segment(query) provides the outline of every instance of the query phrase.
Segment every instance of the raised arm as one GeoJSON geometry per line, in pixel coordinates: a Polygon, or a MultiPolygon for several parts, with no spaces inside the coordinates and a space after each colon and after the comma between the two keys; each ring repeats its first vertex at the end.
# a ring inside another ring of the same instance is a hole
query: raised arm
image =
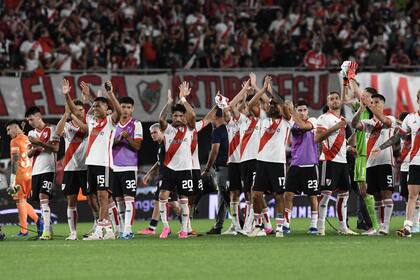
{"type": "Polygon", "coordinates": [[[191,89],[189,87],[188,83],[184,81],[179,87],[180,93],[179,91],[179,96],[181,104],[186,108],[186,115],[187,125],[192,129],[196,128],[195,127],[195,115],[196,117],[194,110],[191,106],[186,99],[186,98],[190,93],[191,89]]]}
{"type": "Polygon", "coordinates": [[[62,89],[66,102],[67,105],[71,113],[76,114],[77,110],[77,108],[72,99],[71,100],[70,91],[71,88],[68,81],[69,80],[63,79],[62,83],[62,89]]]}
{"type": "Polygon", "coordinates": [[[113,89],[113,87],[111,81],[107,81],[106,84],[106,88],[105,88],[109,99],[114,110],[112,115],[112,119],[114,123],[118,123],[121,115],[122,113],[122,108],[120,104],[115,96],[113,89]]]}
{"type": "Polygon", "coordinates": [[[66,104],[65,108],[65,112],[57,124],[56,129],[56,134],[60,137],[62,136],[64,132],[64,128],[70,113],[70,110],[68,106],[66,104]]]}
{"type": "Polygon", "coordinates": [[[205,116],[202,120],[203,122],[203,128],[207,126],[207,125],[212,122],[211,121],[214,117],[217,111],[218,106],[217,108],[216,104],[205,116]]]}
{"type": "Polygon", "coordinates": [[[268,87],[270,82],[271,82],[271,76],[266,76],[264,82],[263,88],[259,90],[249,102],[248,105],[249,110],[257,105],[257,103],[265,93],[268,87]]]}
{"type": "Polygon", "coordinates": [[[167,116],[169,113],[171,109],[173,102],[172,94],[170,89],[168,89],[167,100],[167,102],[160,113],[159,118],[160,127],[162,131],[165,131],[168,125],[167,120],[167,116]]]}
{"type": "Polygon", "coordinates": [[[286,108],[286,111],[290,112],[291,115],[294,121],[299,127],[300,129],[304,131],[311,130],[314,128],[312,124],[310,122],[302,120],[302,119],[296,111],[291,101],[287,100],[284,105],[283,107],[284,109],[283,110],[284,112],[286,108]]]}
{"type": "Polygon", "coordinates": [[[77,126],[79,126],[80,131],[83,132],[83,133],[88,131],[88,127],[87,124],[78,118],[73,114],[70,114],[70,117],[74,123],[76,123],[77,126]]]}
{"type": "Polygon", "coordinates": [[[351,122],[352,127],[358,130],[362,130],[363,128],[363,126],[360,121],[360,117],[363,112],[365,109],[364,103],[362,102],[360,102],[360,106],[358,110],[354,116],[351,122]]]}
{"type": "MultiPolygon", "coordinates": [[[[251,87],[254,89],[258,92],[260,91],[260,89],[257,85],[256,78],[256,76],[252,71],[249,75],[251,84],[251,87]]],[[[261,98],[263,101],[263,102],[267,103],[271,100],[270,99],[267,95],[262,95],[261,98]]],[[[273,91],[270,83],[268,87],[267,86],[267,90],[273,97],[273,91]]]]}
{"type": "Polygon", "coordinates": [[[391,127],[392,125],[392,120],[383,114],[383,111],[380,110],[370,104],[369,103],[368,107],[375,117],[377,117],[382,123],[388,127],[391,127]]]}

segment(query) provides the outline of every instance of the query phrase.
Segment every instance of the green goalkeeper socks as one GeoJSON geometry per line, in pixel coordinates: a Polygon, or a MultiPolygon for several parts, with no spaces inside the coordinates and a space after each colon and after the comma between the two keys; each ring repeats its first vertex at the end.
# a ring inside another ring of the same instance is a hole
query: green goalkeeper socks
{"type": "Polygon", "coordinates": [[[364,200],[365,203],[367,208],[368,213],[370,217],[372,223],[372,227],[377,230],[379,229],[379,225],[375,211],[375,200],[373,196],[371,195],[367,195],[367,196],[364,200]]]}

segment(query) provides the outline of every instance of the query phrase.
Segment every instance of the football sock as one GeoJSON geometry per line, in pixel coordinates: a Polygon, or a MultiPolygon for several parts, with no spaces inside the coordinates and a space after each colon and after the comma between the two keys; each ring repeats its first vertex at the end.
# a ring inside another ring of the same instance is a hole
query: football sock
{"type": "Polygon", "coordinates": [[[291,210],[287,208],[285,208],[284,213],[284,224],[283,222],[284,227],[289,228],[290,228],[291,216],[291,210]]]}
{"type": "Polygon", "coordinates": [[[277,230],[283,231],[282,230],[284,229],[282,229],[284,224],[284,214],[282,213],[276,213],[276,220],[277,230]]]}
{"type": "Polygon", "coordinates": [[[159,200],[159,207],[160,215],[163,226],[164,227],[169,227],[168,218],[168,200],[159,200]]]}
{"type": "Polygon", "coordinates": [[[349,197],[349,193],[347,191],[346,193],[338,194],[336,205],[337,212],[337,216],[339,221],[340,229],[345,230],[347,229],[347,202],[349,197]]]}
{"type": "Polygon", "coordinates": [[[230,211],[231,215],[232,223],[235,229],[235,230],[240,229],[239,214],[239,202],[230,202],[230,211]]]}
{"type": "Polygon", "coordinates": [[[415,211],[414,209],[413,223],[413,227],[419,227],[420,217],[420,200],[417,200],[416,202],[415,211]]]}
{"type": "Polygon", "coordinates": [[[383,200],[380,200],[375,202],[375,208],[379,225],[382,225],[384,222],[384,207],[383,200]]]}
{"type": "Polygon", "coordinates": [[[117,201],[117,205],[119,221],[119,232],[124,232],[125,230],[125,226],[126,208],[126,202],[124,197],[124,200],[117,201]]]}
{"type": "Polygon", "coordinates": [[[325,223],[327,212],[328,207],[328,203],[330,199],[331,195],[331,192],[325,192],[321,193],[321,198],[319,204],[319,212],[318,229],[325,229],[325,223]]]}
{"type": "Polygon", "coordinates": [[[383,200],[384,206],[384,225],[388,230],[390,223],[391,218],[393,211],[394,203],[392,199],[385,199],[383,200]]]}
{"type": "Polygon", "coordinates": [[[158,220],[156,220],[152,219],[149,224],[149,229],[152,230],[156,230],[156,228],[158,224],[158,220]]]}
{"type": "Polygon", "coordinates": [[[181,230],[185,232],[188,232],[189,214],[188,198],[180,198],[179,201],[181,209],[182,215],[182,226],[181,230]]]}
{"type": "Polygon", "coordinates": [[[126,233],[131,233],[132,231],[132,227],[134,220],[135,216],[135,212],[134,197],[126,197],[124,198],[125,202],[124,229],[125,234],[126,233]]]}
{"type": "Polygon", "coordinates": [[[27,201],[25,204],[27,211],[28,216],[36,223],[37,223],[39,218],[31,204],[30,205],[27,201]]]}
{"type": "Polygon", "coordinates": [[[311,214],[311,222],[310,227],[313,228],[317,228],[318,212],[319,211],[312,211],[311,214]]]}
{"type": "Polygon", "coordinates": [[[120,226],[118,210],[116,206],[115,202],[113,202],[109,204],[108,211],[109,216],[113,227],[115,232],[119,233],[120,232],[119,230],[120,226]]]}
{"type": "Polygon", "coordinates": [[[270,220],[269,210],[268,208],[264,208],[263,210],[262,208],[262,221],[265,229],[272,229],[271,221],[270,220]]]}
{"type": "Polygon", "coordinates": [[[372,227],[377,230],[378,228],[379,230],[379,225],[377,216],[376,212],[375,201],[374,197],[371,195],[367,195],[364,199],[365,204],[370,218],[372,223],[372,227]]]}
{"type": "Polygon", "coordinates": [[[68,224],[70,232],[70,233],[74,233],[76,232],[77,214],[77,208],[75,207],[68,207],[67,210],[67,214],[68,224]]]}
{"type": "Polygon", "coordinates": [[[16,204],[18,211],[18,215],[20,227],[20,232],[24,234],[25,234],[29,231],[27,230],[28,226],[27,221],[28,212],[27,214],[26,202],[22,202],[24,203],[16,203],[16,204]]]}
{"type": "Polygon", "coordinates": [[[42,215],[44,226],[44,232],[51,233],[51,213],[48,199],[44,199],[40,200],[42,215]]]}

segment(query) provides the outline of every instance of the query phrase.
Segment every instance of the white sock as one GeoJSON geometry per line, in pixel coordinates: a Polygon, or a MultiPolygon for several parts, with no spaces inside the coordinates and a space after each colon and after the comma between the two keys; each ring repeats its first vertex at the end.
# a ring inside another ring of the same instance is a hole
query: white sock
{"type": "Polygon", "coordinates": [[[67,210],[67,216],[70,233],[76,233],[77,215],[77,208],[75,207],[68,207],[67,210]]]}
{"type": "Polygon", "coordinates": [[[117,233],[121,232],[119,230],[119,224],[120,226],[119,219],[118,210],[114,202],[110,204],[109,203],[108,212],[109,216],[113,227],[115,232],[117,233]]]}
{"type": "Polygon", "coordinates": [[[52,233],[51,232],[51,212],[48,199],[42,199],[41,201],[40,199],[40,204],[42,213],[42,217],[44,225],[44,232],[52,233]]]}
{"type": "Polygon", "coordinates": [[[161,220],[164,228],[167,227],[169,227],[168,218],[168,200],[159,200],[159,208],[161,220]]]}
{"type": "Polygon", "coordinates": [[[328,207],[328,203],[330,199],[331,195],[331,192],[324,192],[326,193],[321,193],[321,199],[319,203],[319,212],[318,225],[318,229],[325,229],[325,223],[328,207]]]}
{"type": "Polygon", "coordinates": [[[413,227],[419,227],[420,219],[420,200],[417,200],[414,212],[413,221],[413,227]]]}
{"type": "Polygon", "coordinates": [[[118,231],[121,232],[125,232],[125,220],[126,210],[126,206],[125,197],[124,200],[118,201],[117,202],[118,213],[119,219],[119,227],[118,231]]]}
{"type": "Polygon", "coordinates": [[[390,223],[391,218],[393,211],[394,203],[392,199],[385,199],[384,201],[383,199],[384,205],[384,225],[388,230],[390,223]]]}
{"type": "Polygon", "coordinates": [[[318,212],[319,211],[312,211],[311,214],[311,222],[310,227],[313,228],[317,228],[318,212]]]}
{"type": "Polygon", "coordinates": [[[291,210],[287,208],[285,208],[284,213],[284,221],[283,226],[285,227],[290,228],[291,218],[291,210]]]}
{"type": "Polygon", "coordinates": [[[347,202],[349,197],[349,193],[347,191],[346,193],[338,194],[336,205],[337,216],[339,220],[340,229],[342,230],[346,230],[347,228],[347,202]]]}
{"type": "Polygon", "coordinates": [[[263,215],[259,214],[258,214],[254,212],[253,217],[255,224],[255,226],[261,226],[262,224],[262,220],[261,216],[263,215]]]}
{"type": "Polygon", "coordinates": [[[284,218],[284,214],[282,213],[276,213],[276,224],[277,226],[276,231],[283,231],[283,227],[285,219],[284,218]]]}
{"type": "Polygon", "coordinates": [[[239,213],[239,202],[230,202],[230,211],[231,215],[232,223],[235,229],[236,230],[240,230],[239,213]]]}
{"type": "Polygon", "coordinates": [[[187,226],[188,230],[188,233],[191,233],[192,231],[191,220],[189,217],[188,222],[188,228],[187,226]]]}
{"type": "Polygon", "coordinates": [[[182,226],[181,230],[185,232],[188,232],[189,214],[188,198],[180,198],[179,201],[181,209],[181,216],[182,226]]]}
{"type": "Polygon", "coordinates": [[[249,219],[253,219],[254,218],[253,216],[253,212],[251,216],[251,210],[253,210],[252,207],[253,207],[251,203],[249,202],[251,201],[246,201],[245,208],[245,214],[244,227],[246,227],[250,224],[249,219]]]}
{"type": "Polygon", "coordinates": [[[272,229],[272,227],[269,214],[269,210],[268,208],[264,208],[262,211],[262,220],[264,227],[264,229],[272,229]]]}
{"type": "Polygon", "coordinates": [[[381,201],[375,201],[375,209],[379,224],[382,225],[384,221],[384,212],[383,214],[384,208],[384,204],[383,200],[379,200],[381,201]]]}
{"type": "Polygon", "coordinates": [[[134,221],[135,213],[134,201],[134,197],[126,197],[124,198],[125,202],[124,229],[124,233],[132,233],[132,226],[134,221]]]}

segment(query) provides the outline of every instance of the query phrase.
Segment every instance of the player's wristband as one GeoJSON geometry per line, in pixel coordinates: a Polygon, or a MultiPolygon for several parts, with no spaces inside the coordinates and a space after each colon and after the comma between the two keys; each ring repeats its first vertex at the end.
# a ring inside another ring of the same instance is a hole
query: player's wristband
{"type": "Polygon", "coordinates": [[[10,184],[11,186],[15,186],[16,182],[16,175],[15,174],[11,174],[10,179],[10,184]]]}

